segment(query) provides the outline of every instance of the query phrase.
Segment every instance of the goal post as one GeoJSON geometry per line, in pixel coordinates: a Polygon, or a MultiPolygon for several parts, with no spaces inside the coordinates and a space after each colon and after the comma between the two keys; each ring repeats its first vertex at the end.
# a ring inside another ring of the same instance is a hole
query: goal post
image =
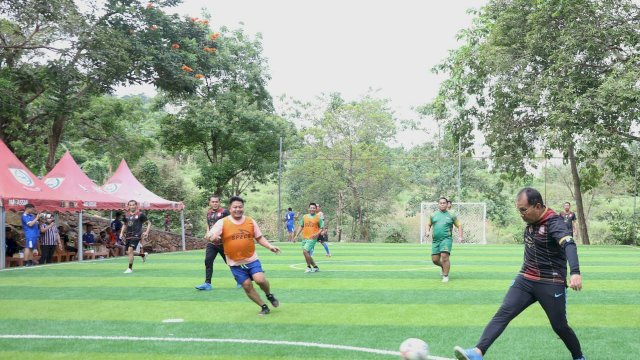
{"type": "MultiPolygon", "coordinates": [[[[487,244],[486,233],[486,203],[452,203],[452,211],[458,218],[463,229],[463,243],[487,244]]],[[[422,202],[420,212],[420,243],[430,243],[432,240],[430,235],[426,231],[427,219],[436,211],[438,211],[438,203],[432,202],[422,202]]],[[[456,229],[454,226],[453,233],[453,239],[457,242],[456,229]]]]}

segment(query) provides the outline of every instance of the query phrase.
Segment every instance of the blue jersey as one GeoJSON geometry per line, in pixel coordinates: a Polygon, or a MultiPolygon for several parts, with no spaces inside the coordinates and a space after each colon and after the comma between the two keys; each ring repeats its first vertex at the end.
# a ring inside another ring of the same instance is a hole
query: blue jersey
{"type": "Polygon", "coordinates": [[[293,225],[294,223],[295,217],[295,213],[293,211],[289,211],[288,213],[287,211],[286,218],[287,224],[289,224],[293,225]]]}
{"type": "Polygon", "coordinates": [[[39,225],[37,221],[31,226],[28,225],[28,223],[33,221],[36,216],[31,214],[24,212],[21,218],[23,231],[27,240],[37,240],[40,236],[40,232],[39,225]]]}

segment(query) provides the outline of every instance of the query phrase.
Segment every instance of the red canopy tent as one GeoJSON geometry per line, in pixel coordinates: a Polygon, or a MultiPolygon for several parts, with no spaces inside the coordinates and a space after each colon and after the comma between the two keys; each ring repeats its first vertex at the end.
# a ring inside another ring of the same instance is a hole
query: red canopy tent
{"type": "Polygon", "coordinates": [[[164,199],[148,190],[137,180],[130,170],[124,158],[113,175],[102,187],[105,192],[121,199],[126,202],[130,200],[135,200],[140,204],[140,209],[157,210],[167,210],[180,211],[184,209],[184,204],[181,202],[176,202],[164,199]]]}
{"type": "Polygon", "coordinates": [[[23,210],[25,205],[29,203],[33,204],[38,211],[81,211],[81,205],[77,196],[71,193],[58,193],[54,192],[39,179],[31,173],[9,149],[4,142],[0,140],[0,235],[0,269],[5,268],[5,257],[6,235],[5,231],[6,221],[6,210],[23,210]]]}
{"type": "Polygon", "coordinates": [[[141,209],[154,210],[166,210],[181,211],[182,245],[182,250],[186,251],[186,245],[184,219],[184,203],[171,201],[162,198],[145,188],[135,177],[131,172],[124,158],[113,175],[103,186],[103,190],[107,193],[117,197],[127,202],[130,200],[136,200],[141,209]]]}
{"type": "Polygon", "coordinates": [[[104,210],[120,210],[125,209],[126,202],[115,196],[106,193],[102,188],[97,185],[86,175],[75,161],[69,152],[66,152],[53,169],[43,179],[45,184],[54,191],[69,192],[75,193],[82,202],[83,209],[104,210]]]}

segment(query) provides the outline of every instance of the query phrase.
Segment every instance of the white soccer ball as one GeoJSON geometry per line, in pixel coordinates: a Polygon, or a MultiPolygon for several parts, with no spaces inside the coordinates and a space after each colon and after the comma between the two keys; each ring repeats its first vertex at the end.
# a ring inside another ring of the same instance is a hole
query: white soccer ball
{"type": "Polygon", "coordinates": [[[409,338],[402,342],[400,346],[400,354],[402,359],[407,360],[427,360],[429,355],[429,351],[427,343],[420,339],[414,338],[409,338]]]}

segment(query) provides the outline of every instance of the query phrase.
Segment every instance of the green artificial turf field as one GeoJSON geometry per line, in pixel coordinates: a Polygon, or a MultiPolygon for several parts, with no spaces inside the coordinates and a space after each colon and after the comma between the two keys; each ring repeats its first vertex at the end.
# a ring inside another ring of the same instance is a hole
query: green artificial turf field
{"type": "MultiPolygon", "coordinates": [[[[127,261],[123,258],[0,271],[0,359],[300,359],[397,359],[398,345],[408,337],[421,338],[429,344],[432,356],[451,358],[453,345],[473,346],[500,303],[521,264],[522,246],[454,245],[450,283],[440,282],[439,271],[429,262],[429,246],[412,244],[330,244],[334,257],[326,258],[322,246],[316,246],[316,256],[321,272],[305,274],[302,255],[298,244],[280,243],[283,253],[277,256],[258,246],[259,254],[274,293],[282,304],[265,317],[256,316],[259,309],[238,289],[226,265],[218,257],[214,266],[213,291],[200,292],[194,289],[204,278],[203,251],[151,255],[145,265],[136,257],[133,274],[123,274],[127,261]],[[164,323],[168,319],[183,319],[177,323],[164,323]]],[[[584,289],[581,293],[569,292],[568,318],[589,359],[635,359],[640,349],[640,249],[629,247],[579,246],[584,289]]],[[[570,359],[570,354],[554,333],[539,305],[534,304],[511,323],[487,354],[486,359],[570,359]]]]}

